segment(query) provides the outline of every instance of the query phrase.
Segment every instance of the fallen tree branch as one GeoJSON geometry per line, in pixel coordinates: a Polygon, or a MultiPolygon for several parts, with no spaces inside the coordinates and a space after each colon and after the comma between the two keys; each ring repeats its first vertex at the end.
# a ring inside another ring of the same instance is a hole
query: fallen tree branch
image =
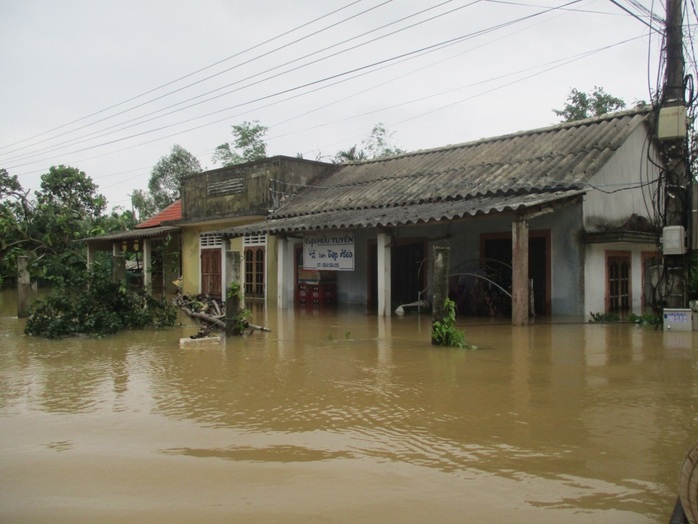
{"type": "Polygon", "coordinates": [[[183,306],[179,306],[188,316],[206,321],[224,329],[225,329],[226,325],[224,322],[212,316],[208,315],[204,313],[198,312],[193,311],[183,306]]]}
{"type": "Polygon", "coordinates": [[[202,322],[198,333],[190,338],[200,338],[208,336],[213,330],[218,329],[226,330],[227,322],[232,321],[235,327],[231,334],[238,335],[242,335],[246,329],[250,329],[250,333],[256,330],[264,332],[271,332],[270,328],[254,324],[250,324],[246,319],[251,313],[247,310],[240,310],[233,316],[232,320],[227,318],[225,311],[227,303],[225,303],[221,306],[213,299],[206,295],[200,295],[193,297],[186,296],[180,294],[175,298],[174,303],[191,318],[195,318],[202,322]]]}

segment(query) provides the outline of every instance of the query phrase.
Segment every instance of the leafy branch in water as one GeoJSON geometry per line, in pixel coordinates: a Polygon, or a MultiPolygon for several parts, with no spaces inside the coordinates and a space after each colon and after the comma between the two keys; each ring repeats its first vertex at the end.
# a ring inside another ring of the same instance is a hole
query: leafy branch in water
{"type": "Polygon", "coordinates": [[[176,323],[177,309],[165,299],[159,300],[154,298],[144,290],[130,290],[122,283],[113,283],[104,270],[74,278],[69,282],[55,286],[49,295],[33,304],[31,314],[25,326],[25,334],[53,339],[77,335],[102,336],[112,334],[122,330],[170,326],[176,323]]]}

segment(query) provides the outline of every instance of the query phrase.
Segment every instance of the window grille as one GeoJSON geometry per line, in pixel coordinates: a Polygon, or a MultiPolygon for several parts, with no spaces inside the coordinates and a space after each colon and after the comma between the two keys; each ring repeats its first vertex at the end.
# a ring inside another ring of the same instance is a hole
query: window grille
{"type": "Polygon", "coordinates": [[[222,237],[220,233],[200,233],[200,248],[221,247],[222,245],[222,237]]]}
{"type": "Polygon", "coordinates": [[[245,235],[243,242],[243,247],[254,246],[266,246],[267,239],[265,234],[261,234],[257,235],[245,235]]]}

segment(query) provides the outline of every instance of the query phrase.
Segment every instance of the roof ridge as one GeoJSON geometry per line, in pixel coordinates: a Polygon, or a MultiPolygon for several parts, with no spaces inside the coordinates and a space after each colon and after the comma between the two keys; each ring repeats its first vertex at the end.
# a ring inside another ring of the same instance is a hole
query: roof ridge
{"type": "Polygon", "coordinates": [[[523,130],[506,134],[482,138],[466,142],[451,144],[434,148],[416,150],[392,156],[362,161],[350,162],[340,165],[352,166],[374,164],[411,156],[416,156],[469,147],[490,142],[494,142],[521,136],[528,136],[536,134],[542,134],[567,128],[572,128],[586,126],[604,121],[618,119],[633,115],[650,114],[653,109],[651,105],[644,105],[620,111],[568,122],[562,122],[547,126],[528,130],[523,130]]]}

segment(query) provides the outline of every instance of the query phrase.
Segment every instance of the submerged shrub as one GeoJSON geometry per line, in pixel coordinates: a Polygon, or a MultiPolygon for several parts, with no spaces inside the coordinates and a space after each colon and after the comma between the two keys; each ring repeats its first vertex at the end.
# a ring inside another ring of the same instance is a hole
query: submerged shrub
{"type": "Polygon", "coordinates": [[[466,347],[464,339],[464,333],[455,327],[456,319],[455,306],[455,302],[447,298],[444,303],[445,317],[441,321],[437,320],[432,323],[432,340],[434,344],[462,348],[466,347]]]}
{"type": "Polygon", "coordinates": [[[115,333],[121,330],[175,325],[177,309],[164,299],[155,299],[144,290],[129,290],[123,284],[111,282],[108,276],[103,273],[93,273],[55,287],[47,297],[36,302],[32,307],[31,314],[25,326],[25,334],[50,338],[57,338],[78,335],[102,336],[115,333]]]}

